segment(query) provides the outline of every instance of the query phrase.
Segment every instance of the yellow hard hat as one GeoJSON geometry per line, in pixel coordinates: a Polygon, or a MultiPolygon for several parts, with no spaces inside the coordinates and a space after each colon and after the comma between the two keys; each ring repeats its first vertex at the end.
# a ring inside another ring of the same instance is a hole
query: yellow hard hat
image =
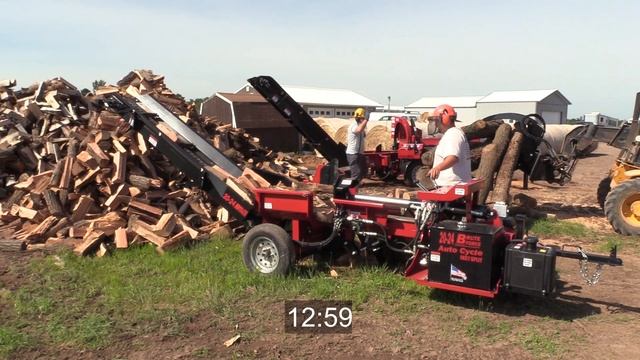
{"type": "Polygon", "coordinates": [[[365,112],[364,108],[357,108],[354,112],[354,117],[357,118],[364,118],[365,116],[365,112]]]}

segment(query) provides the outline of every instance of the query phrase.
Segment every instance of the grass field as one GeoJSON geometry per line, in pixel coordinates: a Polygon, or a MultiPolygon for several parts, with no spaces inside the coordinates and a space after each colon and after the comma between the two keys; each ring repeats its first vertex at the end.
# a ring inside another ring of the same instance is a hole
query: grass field
{"type": "MultiPolygon", "coordinates": [[[[256,304],[281,302],[288,299],[340,299],[353,301],[355,313],[375,313],[402,320],[417,312],[434,315],[443,324],[440,333],[452,332],[475,343],[486,344],[508,341],[539,357],[555,356],[563,351],[556,334],[564,320],[542,318],[524,329],[521,322],[508,316],[492,316],[478,299],[432,291],[417,285],[383,267],[339,268],[337,279],[329,276],[327,269],[307,262],[288,277],[267,277],[249,273],[241,262],[241,243],[232,240],[216,239],[188,249],[182,249],[159,257],[151,247],[134,248],[102,258],[80,258],[67,251],[31,260],[28,266],[21,269],[23,279],[20,288],[9,291],[0,282],[0,357],[9,358],[23,350],[59,347],[80,350],[100,350],[125,339],[136,339],[149,334],[161,334],[167,337],[185,336],[185,325],[205,313],[211,313],[231,323],[251,312],[256,312],[256,304]],[[468,314],[457,311],[461,307],[473,310],[468,314]]],[[[627,246],[624,239],[596,236],[581,225],[559,221],[542,221],[535,224],[530,232],[548,236],[592,237],[596,247],[604,248],[614,242],[623,247],[627,246]]],[[[534,302],[531,306],[549,306],[534,302]]],[[[560,307],[549,311],[563,312],[560,307]]]]}

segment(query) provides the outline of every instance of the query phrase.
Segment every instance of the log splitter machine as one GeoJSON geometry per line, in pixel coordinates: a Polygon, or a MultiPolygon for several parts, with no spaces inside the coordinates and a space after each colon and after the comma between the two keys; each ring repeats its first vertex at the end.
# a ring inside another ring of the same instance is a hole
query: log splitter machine
{"type": "MultiPolygon", "coordinates": [[[[575,252],[561,247],[541,245],[536,237],[525,235],[524,221],[500,216],[496,211],[480,204],[476,201],[481,179],[428,191],[418,191],[416,201],[358,194],[356,184],[339,176],[333,187],[333,212],[328,216],[314,208],[314,192],[284,189],[258,188],[252,192],[253,198],[247,199],[213,173],[210,166],[217,164],[230,174],[241,174],[243,170],[148,95],[140,95],[136,102],[116,94],[108,96],[100,105],[117,113],[153,147],[161,151],[181,172],[188,185],[201,188],[210,195],[211,200],[228,210],[232,217],[243,222],[248,230],[243,241],[243,259],[249,270],[272,275],[283,275],[289,272],[297,260],[316,253],[330,252],[336,255],[374,256],[384,260],[399,260],[404,263],[403,272],[405,276],[423,285],[456,292],[492,298],[502,291],[548,296],[553,294],[556,287],[555,261],[557,257],[573,258],[581,261],[581,272],[589,284],[597,282],[602,265],[623,265],[614,248],[609,255],[588,254],[579,248],[575,252]],[[183,138],[186,145],[178,145],[162,134],[157,125],[161,119],[183,138]],[[587,274],[587,262],[597,263],[596,273],[587,274]]],[[[271,179],[275,183],[282,179],[271,179]]]]}

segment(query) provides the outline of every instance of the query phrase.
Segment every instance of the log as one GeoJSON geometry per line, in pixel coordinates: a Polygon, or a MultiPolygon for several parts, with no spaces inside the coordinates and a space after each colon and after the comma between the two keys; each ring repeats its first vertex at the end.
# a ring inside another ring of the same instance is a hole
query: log
{"type": "Polygon", "coordinates": [[[158,235],[165,237],[170,236],[174,229],[177,223],[176,216],[172,213],[165,213],[161,217],[151,230],[158,235]]]}
{"type": "Polygon", "coordinates": [[[131,230],[133,232],[154,244],[157,246],[162,246],[166,240],[165,238],[156,234],[152,231],[150,229],[151,226],[139,220],[137,220],[132,223],[131,230]]]}
{"type": "Polygon", "coordinates": [[[169,250],[174,249],[182,245],[191,240],[191,238],[188,231],[183,230],[177,234],[166,241],[156,249],[160,254],[164,254],[165,251],[169,250]]]}
{"type": "Polygon", "coordinates": [[[497,175],[496,178],[496,184],[492,196],[493,201],[508,203],[509,201],[509,192],[514,171],[515,171],[519,157],[521,148],[523,143],[524,136],[521,132],[516,132],[509,143],[509,147],[505,155],[497,175]]]}
{"type": "Polygon", "coordinates": [[[144,203],[140,201],[132,199],[129,203],[129,207],[137,209],[143,212],[153,216],[157,218],[158,217],[159,217],[163,214],[163,210],[157,207],[147,204],[144,203]]]}
{"type": "Polygon", "coordinates": [[[480,164],[475,172],[474,177],[480,179],[485,180],[478,194],[478,204],[484,204],[492,185],[493,179],[493,174],[498,165],[496,157],[496,144],[489,144],[482,149],[480,164]]]}
{"type": "Polygon", "coordinates": [[[468,140],[478,139],[483,138],[493,138],[499,128],[503,123],[503,120],[492,120],[488,121],[482,120],[477,120],[471,124],[461,128],[465,134],[468,140]]]}
{"type": "Polygon", "coordinates": [[[22,251],[26,250],[26,242],[21,240],[13,239],[0,239],[0,252],[9,252],[22,251]]]}
{"type": "Polygon", "coordinates": [[[479,166],[476,172],[476,177],[484,179],[484,182],[478,196],[478,203],[483,204],[485,203],[489,193],[493,186],[494,174],[500,165],[511,136],[511,126],[507,124],[501,124],[496,133],[492,143],[488,145],[483,149],[479,166]]]}
{"type": "Polygon", "coordinates": [[[113,160],[114,166],[113,175],[111,179],[113,184],[122,184],[125,180],[126,169],[127,155],[126,153],[116,152],[113,156],[113,160]]]}
{"type": "Polygon", "coordinates": [[[102,240],[105,234],[101,231],[97,230],[93,230],[86,233],[81,244],[75,247],[74,251],[77,255],[81,256],[85,256],[89,254],[89,253],[97,248],[102,240]]]}
{"type": "Polygon", "coordinates": [[[44,199],[50,214],[57,216],[60,216],[64,214],[64,211],[59,199],[58,195],[53,191],[48,189],[43,192],[43,197],[44,199]]]}
{"type": "Polygon", "coordinates": [[[93,142],[92,142],[88,144],[87,145],[87,152],[91,155],[89,156],[93,157],[100,167],[105,167],[110,163],[110,159],[107,154],[104,153],[104,152],[97,143],[93,142]]]}
{"type": "Polygon", "coordinates": [[[81,196],[80,198],[74,207],[71,216],[71,222],[73,223],[83,218],[89,210],[94,201],[88,196],[81,196]]]}
{"type": "Polygon", "coordinates": [[[115,230],[115,242],[116,248],[120,249],[127,248],[128,246],[128,240],[126,228],[122,227],[115,230]]]}

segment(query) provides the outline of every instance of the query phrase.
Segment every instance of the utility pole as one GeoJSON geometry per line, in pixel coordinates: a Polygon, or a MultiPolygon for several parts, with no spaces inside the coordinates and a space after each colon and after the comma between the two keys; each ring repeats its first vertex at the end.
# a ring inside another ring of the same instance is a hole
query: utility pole
{"type": "Polygon", "coordinates": [[[387,96],[388,104],[388,110],[390,111],[391,96],[387,96]]]}

